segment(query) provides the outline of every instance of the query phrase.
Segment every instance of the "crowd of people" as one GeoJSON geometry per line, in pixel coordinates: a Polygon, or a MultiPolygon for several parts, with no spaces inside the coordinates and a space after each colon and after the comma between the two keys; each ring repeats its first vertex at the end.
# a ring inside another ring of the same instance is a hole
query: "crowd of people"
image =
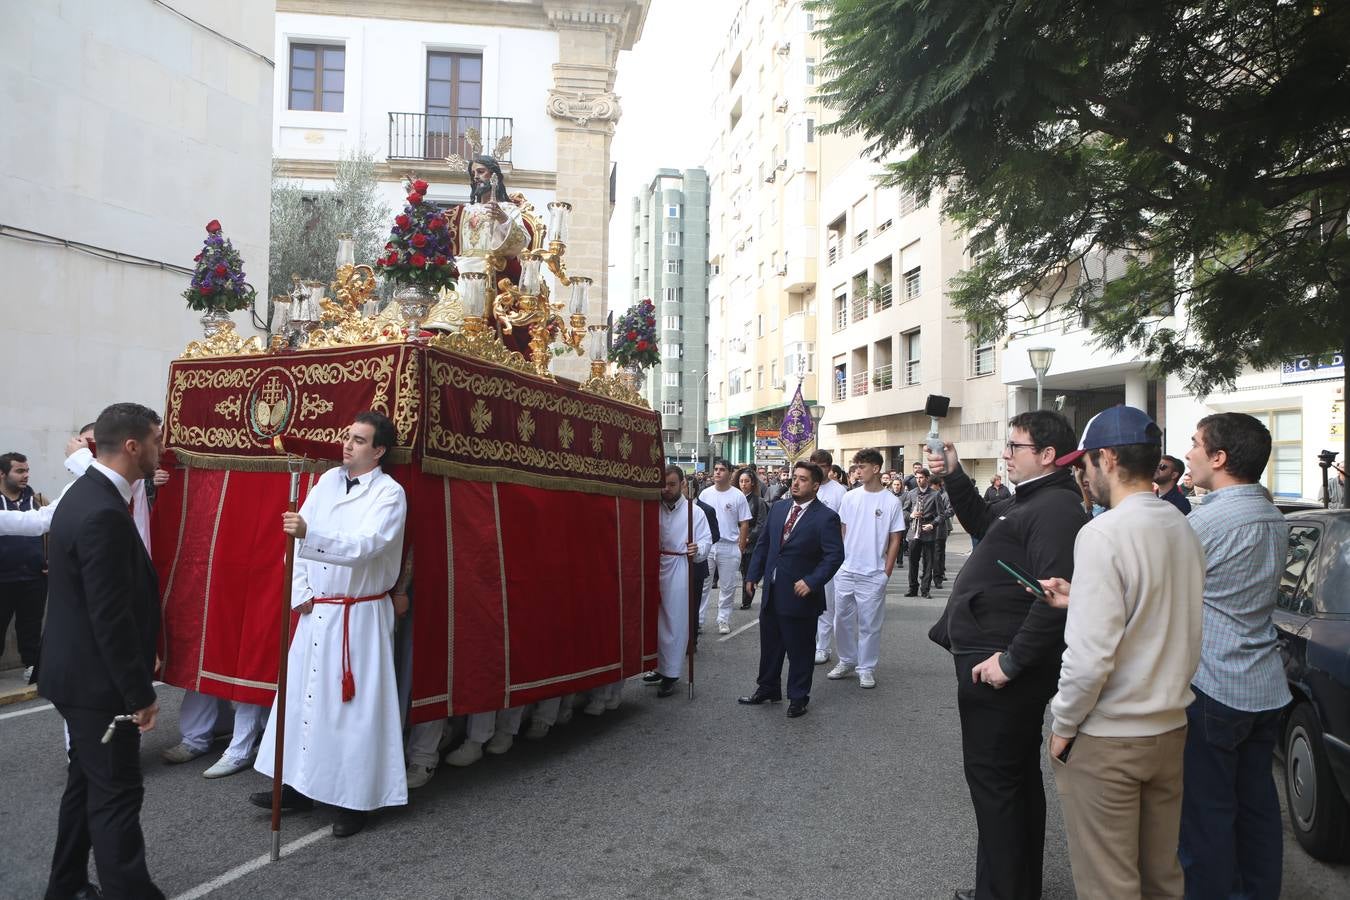
{"type": "MultiPolygon", "coordinates": [[[[786,700],[789,719],[808,713],[815,667],[836,660],[826,678],[875,689],[888,580],[908,559],[908,598],[946,583],[945,542],[955,520],[971,535],[972,549],[929,636],[954,658],[965,773],[978,830],[974,889],[956,890],[956,900],[1039,897],[1047,814],[1040,766],[1045,711],[1052,717],[1047,752],[1066,820],[1071,867],[1079,897],[1278,897],[1283,833],[1271,769],[1281,710],[1290,702],[1271,617],[1287,547],[1287,524],[1261,485],[1272,437],[1258,419],[1232,412],[1201,419],[1184,460],[1162,453],[1162,431],[1143,411],[1118,405],[1092,418],[1077,441],[1069,421],[1054,411],[1028,411],[1011,419],[1000,475],[980,491],[949,442],[902,478],[874,448],[858,451],[846,472],[822,449],[783,472],[715,461],[708,481],[667,466],[660,495],[660,606],[657,667],[642,678],[661,698],[672,695],[716,591],[716,628],[727,635],[733,609],[758,603],[760,656],[754,691],[737,699],[749,707],[786,700]]],[[[283,810],[335,807],[334,836],[358,834],[372,810],[401,805],[444,764],[461,767],[509,750],[518,734],[540,740],[575,712],[599,716],[620,703],[622,682],[528,706],[407,726],[398,627],[414,617],[414,557],[404,553],[404,489],[380,467],[394,440],[393,424],[379,413],[361,413],[349,426],[341,460],[277,526],[296,542],[292,605],[300,617],[287,662],[293,685],[281,709],[230,704],[188,691],[180,715],[181,741],[163,754],[167,763],[203,756],[222,725],[234,729],[230,747],[204,774],[221,778],[251,767],[271,775],[279,717],[285,716],[283,810]]],[[[171,476],[160,468],[160,417],[136,404],[114,404],[71,441],[66,465],[77,478],[49,505],[28,485],[26,459],[15,452],[0,457],[0,584],[18,623],[23,662],[65,720],[70,762],[48,895],[80,896],[92,850],[106,896],[161,897],[146,868],[140,829],[139,734],[155,727],[159,707],[152,684],[160,607],[148,525],[154,491],[171,476]]],[[[270,807],[270,791],[247,799],[270,807]]]]}

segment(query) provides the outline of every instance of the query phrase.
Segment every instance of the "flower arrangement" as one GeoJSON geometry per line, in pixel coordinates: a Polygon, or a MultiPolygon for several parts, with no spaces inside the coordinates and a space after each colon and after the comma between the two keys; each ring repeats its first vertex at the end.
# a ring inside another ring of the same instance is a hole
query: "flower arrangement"
{"type": "Polygon", "coordinates": [[[613,343],[609,351],[609,359],[621,366],[645,369],[655,366],[661,361],[656,338],[654,305],[650,299],[644,299],[628,309],[615,324],[613,343]]]}
{"type": "Polygon", "coordinates": [[[397,283],[407,285],[419,285],[433,292],[443,288],[453,288],[458,273],[452,255],[448,222],[442,210],[424,199],[428,186],[427,181],[410,177],[404,179],[404,186],[407,191],[407,203],[402,212],[395,217],[389,240],[385,246],[386,254],[375,261],[375,268],[397,283]]]}
{"type": "Polygon", "coordinates": [[[240,256],[230,241],[222,236],[219,220],[212,219],[206,226],[207,236],[202,250],[194,257],[195,267],[190,285],[182,294],[191,309],[205,311],[213,310],[234,311],[249,308],[256,295],[254,288],[246,282],[240,256]]]}

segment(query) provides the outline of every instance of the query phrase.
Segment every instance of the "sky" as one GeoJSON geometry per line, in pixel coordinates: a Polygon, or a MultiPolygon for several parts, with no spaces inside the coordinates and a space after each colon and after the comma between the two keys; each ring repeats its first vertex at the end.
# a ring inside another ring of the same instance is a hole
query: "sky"
{"type": "Polygon", "coordinates": [[[633,50],[619,54],[615,91],[620,101],[621,115],[611,147],[611,158],[617,165],[616,205],[610,226],[608,305],[617,315],[629,306],[632,272],[630,200],[663,168],[686,169],[705,165],[715,134],[713,128],[711,66],[734,4],[715,0],[652,0],[643,33],[633,50]]]}

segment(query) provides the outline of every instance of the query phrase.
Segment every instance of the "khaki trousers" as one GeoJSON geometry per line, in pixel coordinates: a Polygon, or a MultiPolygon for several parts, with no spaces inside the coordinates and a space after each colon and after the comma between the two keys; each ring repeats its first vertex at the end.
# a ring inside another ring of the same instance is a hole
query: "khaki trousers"
{"type": "Polygon", "coordinates": [[[1150,737],[1108,738],[1079,733],[1065,762],[1050,758],[1066,823],[1074,884],[1079,900],[1131,900],[1135,898],[1183,898],[1184,878],[1177,854],[1183,783],[1183,767],[1186,727],[1150,737]]]}

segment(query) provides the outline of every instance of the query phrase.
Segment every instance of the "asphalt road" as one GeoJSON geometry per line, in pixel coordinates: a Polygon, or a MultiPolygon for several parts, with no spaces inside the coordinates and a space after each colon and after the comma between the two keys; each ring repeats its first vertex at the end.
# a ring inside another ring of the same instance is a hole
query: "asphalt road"
{"type": "MultiPolygon", "coordinates": [[[[756,626],[724,640],[706,633],[698,658],[696,698],[655,699],[653,690],[630,681],[621,708],[596,719],[580,715],[539,743],[518,742],[510,753],[466,769],[441,768],[405,809],[381,813],[361,835],[339,842],[328,833],[332,815],[324,809],[285,818],[282,842],[297,844],[278,864],[268,864],[268,814],[247,804],[246,795],[269,784],[253,772],[213,782],[199,776],[214,756],[178,767],[161,765],[157,753],[175,742],[179,690],[161,687],[162,725],[143,740],[147,795],[142,819],[152,875],[169,897],[326,898],[571,898],[945,898],[973,882],[975,828],[961,769],[952,664],[925,636],[947,593],[922,602],[903,598],[904,573],[896,573],[888,600],[877,689],[864,692],[854,680],[828,683],[819,667],[808,716],[788,721],[784,705],[740,708],[734,698],[752,689],[758,645],[756,626]]],[[[0,709],[0,897],[30,899],[43,895],[64,776],[61,721],[44,703],[29,703],[0,709]]],[[[1331,867],[1312,860],[1287,839],[1284,897],[1350,896],[1350,866],[1331,867]]],[[[1045,900],[1073,897],[1065,839],[1052,779],[1046,774],[1050,811],[1045,869],[1045,900]]],[[[736,611],[733,628],[752,623],[755,613],[736,611]]]]}

